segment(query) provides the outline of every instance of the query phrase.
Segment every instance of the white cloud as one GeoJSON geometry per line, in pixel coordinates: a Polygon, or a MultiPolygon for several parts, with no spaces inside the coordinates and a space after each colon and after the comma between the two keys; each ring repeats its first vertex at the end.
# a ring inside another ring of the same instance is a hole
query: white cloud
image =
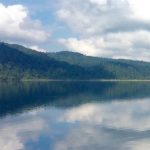
{"type": "Polygon", "coordinates": [[[73,51],[77,51],[81,53],[83,53],[87,55],[98,56],[107,57],[118,58],[133,59],[144,60],[149,61],[150,55],[149,49],[150,47],[150,32],[146,31],[137,31],[133,32],[127,32],[113,33],[107,34],[103,36],[95,36],[88,38],[81,39],[73,38],[65,39],[61,39],[59,42],[66,46],[69,49],[73,51]]]}
{"type": "Polygon", "coordinates": [[[132,150],[141,150],[141,149],[145,150],[149,150],[150,146],[150,140],[148,139],[143,139],[145,140],[141,140],[133,141],[129,142],[129,147],[128,145],[127,149],[132,150]]]}
{"type": "Polygon", "coordinates": [[[70,49],[74,51],[78,51],[78,52],[90,55],[96,55],[97,53],[97,51],[95,45],[93,44],[93,40],[91,39],[87,39],[79,40],[75,38],[71,38],[67,39],[61,39],[58,41],[70,49]]]}
{"type": "Polygon", "coordinates": [[[45,52],[47,51],[43,49],[38,47],[39,46],[34,45],[29,47],[30,48],[37,51],[41,52],[45,52]]]}
{"type": "Polygon", "coordinates": [[[149,15],[150,11],[148,7],[150,3],[148,0],[140,1],[142,0],[93,0],[68,0],[70,1],[61,0],[59,8],[57,12],[58,17],[68,25],[72,30],[78,34],[78,38],[76,37],[72,37],[58,40],[70,50],[77,51],[89,55],[118,58],[125,58],[134,59],[145,60],[149,61],[150,55],[150,50],[149,52],[150,44],[149,40],[150,36],[150,19],[149,15]]]}
{"type": "Polygon", "coordinates": [[[33,20],[29,17],[29,13],[27,8],[22,5],[12,5],[6,6],[1,3],[0,6],[0,39],[3,40],[11,41],[16,42],[16,41],[23,42],[34,43],[38,43],[45,42],[48,38],[50,34],[45,31],[41,24],[38,20],[33,20]]]}
{"type": "Polygon", "coordinates": [[[130,7],[134,14],[136,18],[141,20],[150,21],[150,19],[149,15],[150,11],[149,7],[150,5],[150,1],[148,0],[141,0],[143,1],[139,0],[128,0],[128,1],[130,5],[130,7]]]}

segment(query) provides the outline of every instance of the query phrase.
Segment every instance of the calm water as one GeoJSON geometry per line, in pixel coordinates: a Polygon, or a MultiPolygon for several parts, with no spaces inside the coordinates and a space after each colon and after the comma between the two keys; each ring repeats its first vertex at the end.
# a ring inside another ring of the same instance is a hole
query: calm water
{"type": "Polygon", "coordinates": [[[0,83],[0,149],[3,150],[150,150],[150,83],[113,83],[79,82],[54,82],[50,83],[0,83]]]}

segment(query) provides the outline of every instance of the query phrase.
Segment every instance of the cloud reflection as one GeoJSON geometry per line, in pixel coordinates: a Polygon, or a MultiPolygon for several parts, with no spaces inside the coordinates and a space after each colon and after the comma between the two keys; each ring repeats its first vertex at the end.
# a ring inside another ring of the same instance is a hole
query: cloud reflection
{"type": "Polygon", "coordinates": [[[149,112],[150,104],[150,99],[145,99],[139,100],[141,99],[137,100],[127,101],[121,102],[121,100],[120,100],[107,103],[91,103],[82,105],[74,108],[68,109],[60,119],[60,121],[73,122],[83,122],[93,124],[98,124],[105,127],[117,128],[126,129],[138,130],[142,131],[150,129],[150,110],[149,112]]]}
{"type": "Polygon", "coordinates": [[[36,116],[30,115],[22,115],[18,117],[13,118],[15,117],[10,118],[10,117],[1,120],[0,125],[0,149],[3,150],[23,150],[26,142],[30,140],[34,140],[38,139],[38,134],[41,132],[45,125],[44,120],[36,116]]]}
{"type": "Polygon", "coordinates": [[[41,109],[33,110],[27,113],[22,114],[15,116],[9,116],[0,120],[0,149],[5,150],[49,150],[47,149],[54,150],[106,150],[148,150],[150,146],[150,110],[149,112],[150,105],[150,101],[147,97],[147,99],[143,99],[127,101],[115,100],[115,101],[99,103],[88,103],[72,108],[64,108],[50,107],[47,109],[41,109]]]}

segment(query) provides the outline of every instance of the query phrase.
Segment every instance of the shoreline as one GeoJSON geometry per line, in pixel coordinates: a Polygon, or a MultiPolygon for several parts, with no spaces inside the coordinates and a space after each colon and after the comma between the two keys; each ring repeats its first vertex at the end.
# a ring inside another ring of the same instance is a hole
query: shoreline
{"type": "Polygon", "coordinates": [[[96,79],[82,80],[68,79],[22,79],[21,82],[150,82],[150,79],[96,79]]]}

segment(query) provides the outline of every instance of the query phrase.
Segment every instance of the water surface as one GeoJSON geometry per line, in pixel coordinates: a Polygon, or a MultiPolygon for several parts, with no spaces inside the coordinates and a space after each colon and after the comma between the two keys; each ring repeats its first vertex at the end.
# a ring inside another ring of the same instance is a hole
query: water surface
{"type": "Polygon", "coordinates": [[[49,82],[45,83],[0,83],[0,150],[149,150],[150,148],[150,84],[141,82],[124,82],[120,83],[106,82],[49,82]]]}

